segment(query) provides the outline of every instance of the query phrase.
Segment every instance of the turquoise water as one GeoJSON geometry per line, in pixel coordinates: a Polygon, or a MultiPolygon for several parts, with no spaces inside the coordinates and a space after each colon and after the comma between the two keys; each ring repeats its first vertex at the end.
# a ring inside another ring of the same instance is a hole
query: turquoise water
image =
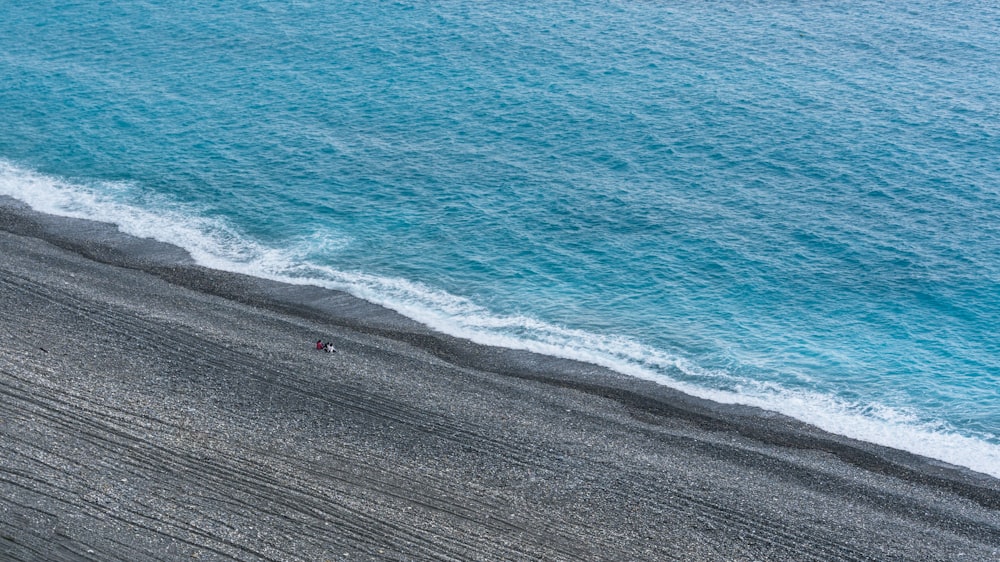
{"type": "Polygon", "coordinates": [[[467,2],[223,2],[210,6],[149,2],[5,5],[0,11],[0,190],[43,211],[115,222],[125,231],[182,245],[204,265],[341,289],[400,311],[440,330],[483,342],[583,359],[719,401],[753,404],[788,414],[838,433],[910,450],[1000,477],[1000,71],[1000,9],[989,3],[673,3],[561,2],[510,5],[467,2]]]}

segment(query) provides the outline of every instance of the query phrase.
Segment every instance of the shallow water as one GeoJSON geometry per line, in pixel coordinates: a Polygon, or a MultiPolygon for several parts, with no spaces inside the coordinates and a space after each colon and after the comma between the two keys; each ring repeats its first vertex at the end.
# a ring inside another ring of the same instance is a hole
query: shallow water
{"type": "Polygon", "coordinates": [[[852,437],[895,446],[1000,476],[1000,301],[1000,37],[1000,10],[988,4],[827,5],[550,3],[513,7],[462,3],[239,3],[197,8],[149,2],[119,7],[38,3],[0,8],[6,31],[0,37],[0,194],[12,195],[41,210],[114,222],[128,232],[179,244],[205,265],[341,289],[400,311],[440,330],[485,342],[587,360],[716,400],[764,406],[852,437]]]}

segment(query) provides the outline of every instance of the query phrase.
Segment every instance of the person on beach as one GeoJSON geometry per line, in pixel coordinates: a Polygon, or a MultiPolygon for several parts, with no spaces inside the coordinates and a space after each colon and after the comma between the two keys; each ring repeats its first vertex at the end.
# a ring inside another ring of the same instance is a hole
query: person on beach
{"type": "Polygon", "coordinates": [[[324,345],[322,341],[323,340],[317,340],[316,345],[316,350],[322,350],[324,349],[324,345]]]}
{"type": "Polygon", "coordinates": [[[323,347],[324,351],[328,353],[336,353],[337,351],[330,342],[327,342],[323,347]]]}

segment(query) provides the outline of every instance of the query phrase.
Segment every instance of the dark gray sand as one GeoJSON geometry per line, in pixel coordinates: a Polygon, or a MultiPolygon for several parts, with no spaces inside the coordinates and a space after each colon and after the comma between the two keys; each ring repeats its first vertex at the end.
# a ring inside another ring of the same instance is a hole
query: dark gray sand
{"type": "Polygon", "coordinates": [[[0,200],[0,555],[2,560],[601,560],[1000,560],[1000,481],[901,452],[851,441],[757,409],[719,406],[591,366],[470,344],[432,332],[375,306],[327,290],[287,286],[195,267],[175,248],[120,236],[109,226],[38,215],[9,200],[0,200]],[[340,353],[327,354],[312,349],[317,338],[334,339],[340,353]]]}

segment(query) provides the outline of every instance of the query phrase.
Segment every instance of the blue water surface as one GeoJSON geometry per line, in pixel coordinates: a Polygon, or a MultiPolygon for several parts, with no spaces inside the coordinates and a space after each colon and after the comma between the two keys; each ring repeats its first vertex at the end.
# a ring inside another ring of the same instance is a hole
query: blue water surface
{"type": "Polygon", "coordinates": [[[203,5],[150,0],[124,3],[6,3],[0,9],[0,190],[45,211],[112,221],[128,232],[179,243],[206,265],[345,290],[403,312],[438,329],[478,341],[588,360],[716,400],[761,405],[850,436],[905,449],[1000,476],[1000,71],[1000,8],[991,3],[601,2],[491,3],[469,2],[271,2],[240,0],[203,5]]]}

